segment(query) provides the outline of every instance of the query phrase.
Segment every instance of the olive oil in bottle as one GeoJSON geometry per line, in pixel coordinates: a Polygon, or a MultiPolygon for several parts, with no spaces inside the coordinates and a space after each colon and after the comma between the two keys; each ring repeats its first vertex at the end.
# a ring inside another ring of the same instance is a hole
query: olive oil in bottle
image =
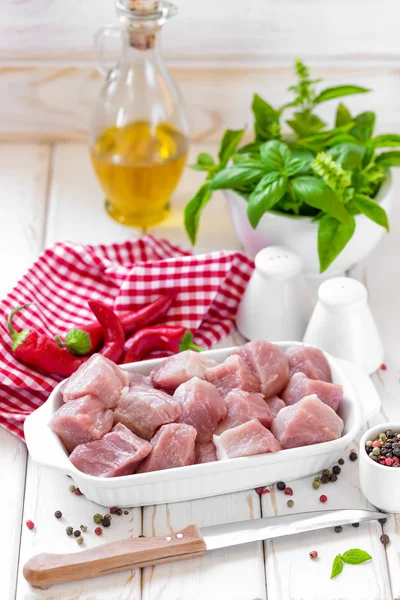
{"type": "Polygon", "coordinates": [[[165,123],[159,123],[153,131],[149,121],[135,121],[121,128],[111,127],[98,137],[91,149],[92,164],[106,196],[106,209],[114,219],[124,224],[145,229],[163,220],[169,213],[169,198],[179,180],[186,161],[187,149],[187,138],[173,127],[165,123]]]}

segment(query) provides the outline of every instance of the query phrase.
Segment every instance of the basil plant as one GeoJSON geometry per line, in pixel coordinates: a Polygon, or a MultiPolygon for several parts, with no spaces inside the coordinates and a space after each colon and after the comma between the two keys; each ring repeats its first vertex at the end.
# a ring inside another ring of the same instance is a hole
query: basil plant
{"type": "Polygon", "coordinates": [[[296,61],[297,84],[288,89],[294,96],[292,101],[278,108],[274,108],[257,94],[253,97],[252,108],[254,119],[254,141],[240,147],[245,130],[228,130],[224,133],[216,160],[208,153],[201,153],[192,168],[206,172],[206,180],[185,208],[185,228],[193,245],[196,241],[201,212],[216,190],[227,189],[237,191],[247,202],[247,216],[252,227],[256,228],[262,216],[269,211],[284,215],[310,218],[318,223],[318,250],[321,273],[327,269],[353,236],[356,226],[355,215],[362,214],[389,231],[387,215],[376,199],[377,193],[386,176],[388,167],[400,166],[400,150],[381,151],[385,148],[400,148],[400,135],[394,134],[374,135],[375,113],[369,111],[353,116],[343,103],[337,106],[334,126],[330,129],[315,112],[321,103],[340,97],[369,92],[366,88],[353,85],[342,85],[323,89],[317,93],[317,85],[321,80],[312,79],[306,66],[301,61],[296,61]],[[284,119],[284,113],[291,108],[291,118],[284,119]]]}

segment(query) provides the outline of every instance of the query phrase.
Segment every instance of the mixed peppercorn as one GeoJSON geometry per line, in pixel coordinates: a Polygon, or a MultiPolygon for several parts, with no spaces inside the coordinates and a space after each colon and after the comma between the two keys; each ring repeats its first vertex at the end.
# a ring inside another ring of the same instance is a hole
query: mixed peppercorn
{"type": "Polygon", "coordinates": [[[384,432],[380,432],[375,440],[367,440],[365,444],[365,450],[371,460],[383,466],[398,468],[400,465],[400,433],[394,433],[391,429],[384,432]]]}

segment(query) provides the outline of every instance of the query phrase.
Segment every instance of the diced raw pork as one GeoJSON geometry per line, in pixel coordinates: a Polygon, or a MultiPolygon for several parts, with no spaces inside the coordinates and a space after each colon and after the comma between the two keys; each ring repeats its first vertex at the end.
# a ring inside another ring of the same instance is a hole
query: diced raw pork
{"type": "Polygon", "coordinates": [[[320,380],[310,379],[305,375],[303,373],[297,372],[292,377],[289,383],[282,394],[282,398],[287,405],[293,405],[304,397],[309,395],[316,394],[320,400],[331,407],[336,412],[343,397],[343,389],[341,385],[326,382],[320,380]]]}
{"type": "Polygon", "coordinates": [[[328,382],[332,382],[331,370],[329,364],[322,351],[316,348],[304,346],[294,346],[289,348],[285,351],[289,361],[290,376],[297,372],[301,372],[311,379],[320,380],[328,382]]]}
{"type": "Polygon", "coordinates": [[[254,340],[237,349],[235,353],[243,357],[250,367],[261,383],[261,391],[264,395],[267,398],[273,395],[278,395],[286,386],[289,380],[289,366],[288,359],[282,351],[275,345],[269,342],[260,340],[254,340]]]}
{"type": "Polygon", "coordinates": [[[223,432],[220,436],[214,435],[213,440],[216,447],[218,460],[261,454],[281,450],[281,446],[269,430],[264,427],[258,420],[253,419],[243,424],[223,432]]]}
{"type": "Polygon", "coordinates": [[[162,426],[150,442],[153,449],[151,453],[140,466],[137,473],[141,473],[191,465],[195,463],[195,441],[197,433],[195,428],[184,423],[174,423],[162,426]]]}
{"type": "Polygon", "coordinates": [[[64,401],[67,402],[89,394],[97,398],[103,403],[106,408],[114,408],[120,398],[123,388],[128,385],[129,381],[128,373],[111,361],[100,354],[95,354],[79,367],[79,369],[67,379],[62,389],[63,397],[64,401]]]}
{"type": "Polygon", "coordinates": [[[151,378],[152,382],[155,387],[164,389],[172,393],[177,389],[179,385],[188,381],[193,377],[197,377],[201,379],[205,379],[205,370],[209,367],[216,366],[216,362],[204,356],[200,353],[191,350],[187,350],[165,359],[159,366],[154,368],[151,374],[151,378]]]}
{"type": "Polygon", "coordinates": [[[86,395],[73,402],[69,402],[61,406],[54,414],[49,424],[50,428],[59,436],[67,451],[71,452],[77,445],[98,439],[111,430],[113,423],[113,412],[109,409],[105,409],[103,403],[90,395],[86,395]]]}
{"type": "Polygon", "coordinates": [[[179,402],[165,392],[139,384],[125,389],[119,402],[114,411],[114,423],[122,423],[134,433],[143,439],[150,440],[161,425],[174,422],[181,415],[182,411],[179,402]]]}
{"type": "Polygon", "coordinates": [[[128,372],[129,382],[129,386],[132,387],[142,386],[146,388],[151,388],[153,387],[151,381],[150,376],[146,376],[139,373],[133,372],[128,372]]]}
{"type": "Polygon", "coordinates": [[[173,397],[180,405],[182,409],[182,413],[176,420],[181,423],[185,423],[194,427],[198,431],[197,440],[198,443],[206,443],[210,441],[217,425],[219,421],[225,417],[227,410],[226,405],[224,400],[217,390],[212,384],[197,377],[194,377],[185,383],[181,384],[175,392],[173,397]]]}
{"type": "Polygon", "coordinates": [[[107,434],[100,440],[79,445],[75,449],[70,456],[71,461],[77,469],[90,475],[104,477],[114,477],[132,474],[134,473],[139,463],[152,452],[152,447],[150,443],[141,439],[133,433],[122,424],[117,424],[110,433],[107,434]]]}
{"type": "Polygon", "coordinates": [[[234,390],[225,397],[225,401],[227,409],[226,417],[219,423],[215,431],[218,436],[225,430],[235,427],[252,419],[258,419],[265,428],[270,428],[273,419],[273,415],[262,394],[247,392],[240,390],[234,390]]]}
{"type": "Polygon", "coordinates": [[[282,409],[274,420],[272,426],[272,432],[279,441],[283,448],[292,448],[329,441],[337,439],[341,436],[343,429],[343,421],[335,412],[331,407],[324,403],[315,395],[307,396],[296,403],[282,409]]]}
{"type": "Polygon", "coordinates": [[[275,418],[281,409],[285,407],[285,403],[282,399],[277,396],[273,396],[265,400],[270,409],[273,416],[273,418],[275,418]]]}
{"type": "Polygon", "coordinates": [[[228,357],[224,362],[213,367],[208,368],[205,373],[205,378],[214,385],[223,396],[235,389],[244,390],[250,392],[260,392],[260,381],[254,374],[245,360],[240,356],[236,354],[228,357]]]}
{"type": "Polygon", "coordinates": [[[216,449],[213,441],[206,444],[202,444],[196,443],[196,464],[200,464],[205,463],[217,461],[216,449]]]}

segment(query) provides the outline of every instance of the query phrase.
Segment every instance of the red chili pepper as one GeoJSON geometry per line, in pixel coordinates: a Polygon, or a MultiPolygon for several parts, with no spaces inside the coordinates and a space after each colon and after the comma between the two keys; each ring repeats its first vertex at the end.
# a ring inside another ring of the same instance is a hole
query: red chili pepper
{"type": "Polygon", "coordinates": [[[125,335],[123,327],[119,318],[108,306],[98,301],[91,300],[87,303],[104,330],[104,344],[100,353],[114,362],[118,362],[123,353],[125,340],[125,335]]]}
{"type": "Polygon", "coordinates": [[[202,351],[205,349],[193,344],[193,334],[183,326],[173,326],[157,325],[140,330],[128,339],[125,345],[126,353],[123,362],[126,363],[139,361],[152,352],[159,350],[165,350],[174,353],[189,349],[197,351],[202,351]]]}
{"type": "MultiPolygon", "coordinates": [[[[175,294],[165,294],[153,302],[133,312],[126,312],[119,315],[122,326],[126,335],[129,335],[146,326],[160,322],[167,314],[175,299],[175,294]]],[[[103,338],[103,329],[98,322],[93,322],[78,328],[74,328],[67,332],[63,344],[71,353],[81,356],[86,355],[96,350],[100,344],[103,338]]]]}
{"type": "MultiPolygon", "coordinates": [[[[8,317],[8,329],[13,342],[12,348],[16,357],[27,364],[49,373],[67,377],[76,371],[89,357],[75,357],[65,348],[60,347],[53,339],[34,330],[28,329],[18,332],[14,328],[12,323],[14,315],[28,305],[23,305],[15,308],[8,317]]],[[[121,331],[116,323],[112,318],[110,313],[117,319],[113,311],[100,303],[99,302],[92,310],[96,311],[96,316],[104,329],[104,337],[105,341],[104,348],[100,353],[113,360],[118,360],[122,354],[124,338],[121,342],[121,331]],[[117,359],[111,358],[118,355],[117,359]],[[102,309],[98,307],[99,303],[102,309]]]]}

